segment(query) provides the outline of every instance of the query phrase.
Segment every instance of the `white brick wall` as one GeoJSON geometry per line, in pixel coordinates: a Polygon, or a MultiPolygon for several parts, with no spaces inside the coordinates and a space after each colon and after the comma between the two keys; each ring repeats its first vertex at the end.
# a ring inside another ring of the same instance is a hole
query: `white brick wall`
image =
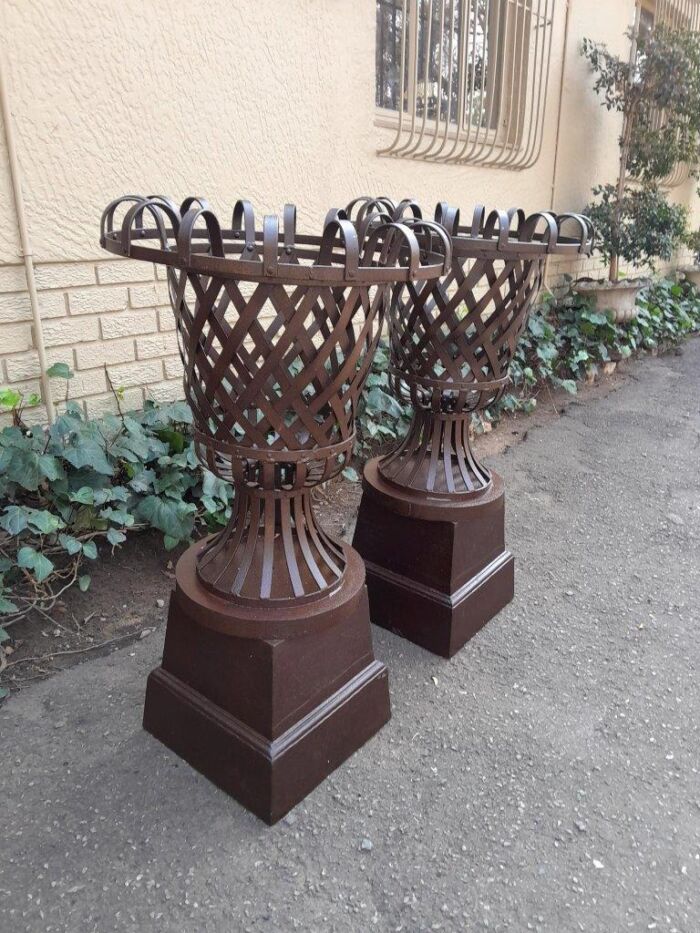
{"type": "MultiPolygon", "coordinates": [[[[52,380],[54,401],[59,409],[67,399],[80,401],[90,417],[115,409],[116,403],[110,382],[115,389],[123,389],[123,408],[141,408],[146,398],[165,401],[182,397],[182,373],[166,281],[157,280],[153,265],[128,260],[108,259],[97,262],[37,264],[35,271],[48,363],[67,362],[76,374],[67,386],[63,380],[52,380]]],[[[40,392],[38,356],[33,344],[31,314],[23,264],[0,266],[0,384],[17,388],[26,395],[40,392]]],[[[24,413],[28,422],[45,421],[46,413],[43,405],[24,413]]],[[[0,415],[0,427],[10,422],[8,414],[0,415]]]]}

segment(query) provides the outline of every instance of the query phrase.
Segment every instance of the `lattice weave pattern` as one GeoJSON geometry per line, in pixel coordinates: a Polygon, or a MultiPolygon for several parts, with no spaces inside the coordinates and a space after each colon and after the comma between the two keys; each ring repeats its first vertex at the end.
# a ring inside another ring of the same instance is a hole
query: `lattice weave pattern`
{"type": "MultiPolygon", "coordinates": [[[[521,210],[487,213],[478,205],[470,228],[459,227],[459,212],[443,203],[436,209],[436,219],[452,237],[453,261],[448,274],[430,283],[412,282],[394,288],[389,314],[391,353],[391,373],[395,394],[410,398],[416,413],[406,438],[379,466],[384,477],[409,487],[446,495],[477,492],[487,487],[491,479],[487,469],[478,463],[469,446],[468,419],[471,412],[493,405],[507,389],[509,365],[531,308],[541,286],[547,254],[554,252],[588,252],[592,247],[592,230],[586,218],[576,215],[555,215],[545,212],[526,217],[521,210]],[[564,236],[564,225],[574,226],[577,236],[564,236]]],[[[422,220],[419,206],[407,200],[393,209],[394,218],[410,211],[414,218],[406,221],[423,241],[433,233],[431,224],[422,220]]],[[[386,199],[375,201],[387,211],[386,199]]]]}
{"type": "Polygon", "coordinates": [[[438,276],[450,263],[449,239],[442,242],[442,251],[422,252],[413,230],[384,216],[372,216],[359,230],[339,211],[330,211],[321,237],[296,236],[296,208],[286,205],[281,232],[277,217],[267,216],[258,232],[251,204],[241,200],[234,206],[231,228],[224,230],[204,199],[188,198],[179,208],[166,197],[126,197],[110,204],[103,217],[102,244],[109,250],[167,266],[171,301],[175,315],[184,370],[184,390],[194,415],[196,449],[203,465],[237,487],[235,506],[228,528],[209,542],[199,558],[198,571],[201,581],[216,593],[238,600],[305,599],[320,595],[342,578],[346,561],[343,549],[315,524],[309,490],[339,473],[351,459],[357,403],[377,346],[392,286],[397,282],[438,276]],[[126,210],[119,229],[114,216],[126,210]]]}

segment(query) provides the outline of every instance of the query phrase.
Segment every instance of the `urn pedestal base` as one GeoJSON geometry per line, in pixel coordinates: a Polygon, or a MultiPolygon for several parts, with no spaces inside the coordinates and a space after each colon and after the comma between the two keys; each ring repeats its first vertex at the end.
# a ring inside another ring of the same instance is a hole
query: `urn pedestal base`
{"type": "Polygon", "coordinates": [[[287,607],[247,607],[219,598],[203,588],[196,575],[196,556],[206,543],[201,541],[184,553],[176,568],[176,588],[171,597],[162,665],[148,677],[143,727],[209,779],[271,825],[282,817],[390,719],[387,669],[373,657],[363,563],[354,551],[346,547],[347,567],[341,584],[329,595],[287,607]]]}
{"type": "Polygon", "coordinates": [[[377,468],[378,458],[365,465],[362,497],[353,544],[366,563],[371,618],[373,622],[443,657],[450,658],[514,597],[514,560],[504,545],[504,492],[502,479],[493,472],[491,485],[481,493],[462,497],[461,501],[411,491],[384,480],[377,468]]]}

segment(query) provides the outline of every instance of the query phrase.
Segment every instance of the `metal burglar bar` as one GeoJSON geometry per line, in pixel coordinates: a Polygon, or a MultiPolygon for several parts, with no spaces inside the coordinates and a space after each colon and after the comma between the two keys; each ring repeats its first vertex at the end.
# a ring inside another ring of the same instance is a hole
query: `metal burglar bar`
{"type": "Polygon", "coordinates": [[[395,128],[394,139],[379,154],[443,162],[480,164],[520,170],[533,166],[541,154],[551,56],[554,0],[377,0],[377,104],[382,124],[395,128]]]}
{"type": "Polygon", "coordinates": [[[700,0],[657,0],[655,16],[656,23],[665,25],[671,28],[685,28],[697,32],[700,28],[700,0]]]}
{"type": "MultiPolygon", "coordinates": [[[[700,0],[657,0],[656,7],[644,5],[640,7],[639,28],[641,32],[653,30],[654,26],[661,25],[673,29],[685,29],[695,32],[700,31],[700,0]]],[[[679,163],[662,182],[664,187],[676,187],[684,183],[689,179],[690,167],[684,163],[679,163]]],[[[664,118],[663,112],[657,111],[653,117],[655,128],[660,126],[664,118]]]]}

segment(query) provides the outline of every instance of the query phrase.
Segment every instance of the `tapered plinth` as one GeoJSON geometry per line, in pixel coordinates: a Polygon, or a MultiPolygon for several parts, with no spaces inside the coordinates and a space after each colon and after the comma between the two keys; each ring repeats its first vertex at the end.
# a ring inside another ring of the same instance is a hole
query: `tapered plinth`
{"type": "Polygon", "coordinates": [[[493,472],[491,484],[479,494],[455,498],[431,496],[398,486],[383,479],[377,468],[378,460],[374,458],[365,465],[362,496],[353,545],[366,561],[371,621],[444,657],[451,657],[480,629],[512,599],[514,592],[513,557],[504,547],[504,493],[502,479],[493,472]]]}
{"type": "Polygon", "coordinates": [[[200,542],[186,551],[176,568],[176,588],[171,597],[162,665],[149,676],[144,713],[144,727],[213,782],[270,824],[276,822],[386,723],[390,717],[387,671],[373,656],[363,564],[354,550],[344,547],[347,566],[342,582],[330,594],[287,609],[261,607],[259,599],[251,608],[222,599],[205,590],[196,576],[196,557],[207,542],[200,542]]]}

